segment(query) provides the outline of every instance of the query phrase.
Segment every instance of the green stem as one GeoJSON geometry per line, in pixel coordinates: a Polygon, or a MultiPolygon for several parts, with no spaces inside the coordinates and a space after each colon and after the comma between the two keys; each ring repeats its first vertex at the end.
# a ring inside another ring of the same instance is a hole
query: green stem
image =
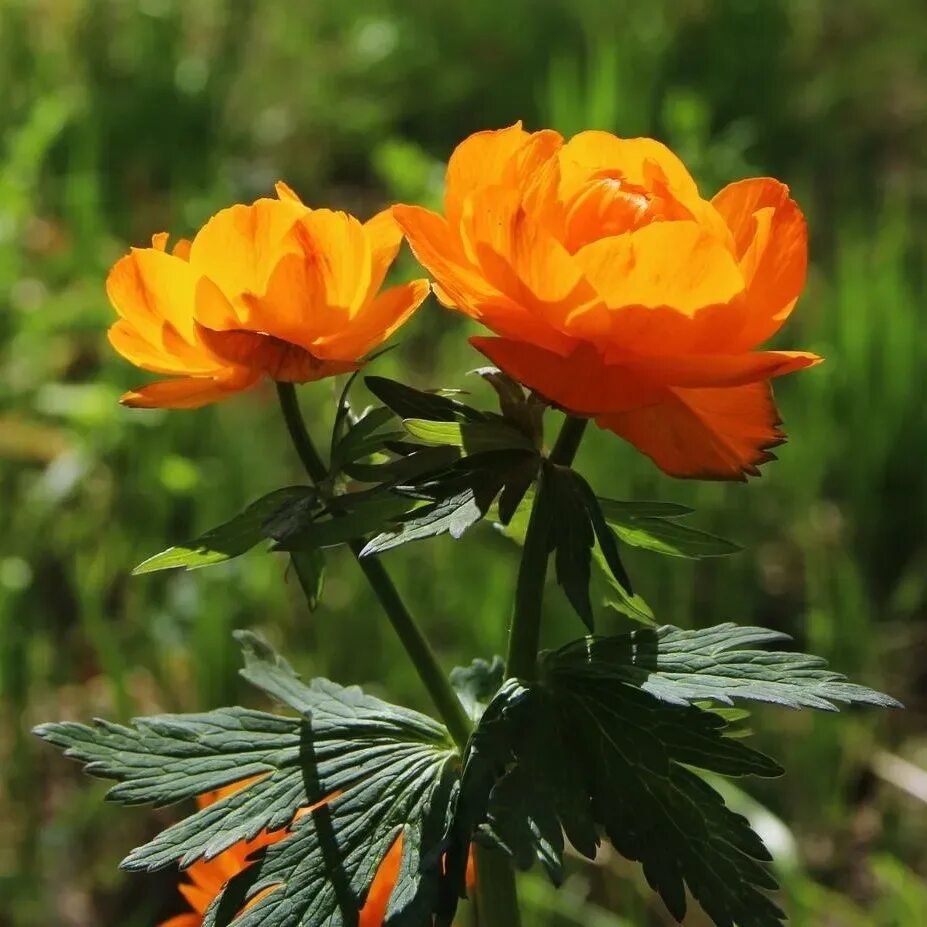
{"type": "MultiPolygon", "coordinates": [[[[434,653],[399,594],[392,580],[381,562],[377,559],[359,557],[364,543],[357,539],[349,545],[373,590],[412,661],[441,718],[458,747],[463,750],[469,738],[471,727],[470,721],[438,662],[434,653]]],[[[283,416],[294,446],[310,479],[317,485],[328,479],[328,471],[313,443],[303,420],[293,384],[277,382],[277,391],[283,416]]]]}
{"type": "MultiPolygon", "coordinates": [[[[542,467],[529,520],[516,586],[514,614],[509,640],[506,676],[529,680],[535,679],[540,635],[543,593],[550,550],[548,532],[549,519],[547,508],[551,502],[545,490],[545,471],[542,467]]],[[[479,927],[521,927],[514,869],[509,860],[499,852],[478,846],[476,850],[479,927]]],[[[587,424],[585,419],[567,417],[548,459],[551,464],[567,466],[573,462],[587,424]]]]}
{"type": "MultiPolygon", "coordinates": [[[[517,580],[513,621],[510,633],[507,663],[507,676],[528,680],[535,679],[540,635],[543,593],[550,549],[546,526],[549,522],[549,499],[545,491],[545,475],[542,467],[527,529],[517,580]]],[[[587,420],[570,416],[566,419],[549,457],[549,463],[568,466],[572,463],[587,425],[587,420]]]]}
{"type": "Polygon", "coordinates": [[[513,868],[508,858],[499,850],[475,844],[477,921],[478,927],[520,927],[521,921],[513,868]]]}

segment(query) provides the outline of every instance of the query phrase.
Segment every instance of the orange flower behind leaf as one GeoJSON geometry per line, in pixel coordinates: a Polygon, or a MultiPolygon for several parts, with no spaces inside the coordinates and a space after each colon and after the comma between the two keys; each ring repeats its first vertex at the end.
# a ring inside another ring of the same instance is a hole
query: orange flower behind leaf
{"type": "Polygon", "coordinates": [[[505,130],[476,133],[458,146],[448,164],[444,216],[416,206],[396,206],[393,210],[421,264],[435,277],[435,292],[443,303],[485,324],[497,337],[474,337],[471,342],[505,372],[571,413],[590,418],[634,444],[669,475],[742,480],[771,456],[769,449],[784,440],[768,380],[820,362],[812,353],[753,350],[776,332],[790,314],[806,280],[807,238],[804,218],[783,184],[765,177],[731,184],[710,200],[703,199],[684,165],[665,146],[651,139],[621,139],[604,132],[583,132],[566,142],[554,131],[525,132],[519,123],[505,130]]]}
{"type": "Polygon", "coordinates": [[[134,249],[114,265],[107,280],[107,293],[120,318],[108,333],[113,347],[134,365],[169,377],[126,394],[121,401],[136,407],[196,408],[251,387],[264,377],[286,382],[305,382],[356,369],[365,355],[386,340],[422,302],[428,293],[428,281],[420,280],[383,289],[384,280],[401,244],[402,232],[388,209],[363,224],[346,213],[306,207],[285,185],[278,184],[278,199],[260,199],[250,205],[235,205],[214,215],[190,242],[182,240],[168,253],[166,234],[154,235],[151,248],[134,249]]]}
{"type": "MultiPolygon", "coordinates": [[[[206,912],[228,881],[249,867],[252,854],[285,838],[290,831],[283,829],[272,833],[264,831],[251,841],[241,841],[210,860],[199,860],[184,871],[185,880],[177,887],[192,910],[161,923],[160,927],[201,927],[206,912]]],[[[382,927],[390,897],[398,879],[402,858],[403,839],[401,832],[380,863],[369,889],[366,901],[359,914],[358,927],[382,927]]],[[[252,777],[198,797],[197,804],[202,809],[244,788],[261,777],[252,777]]],[[[341,794],[337,792],[321,802],[298,811],[294,821],[341,794]]],[[[475,879],[472,853],[467,870],[467,885],[472,888],[475,879]]],[[[250,899],[249,908],[274,888],[269,888],[250,899]]]]}

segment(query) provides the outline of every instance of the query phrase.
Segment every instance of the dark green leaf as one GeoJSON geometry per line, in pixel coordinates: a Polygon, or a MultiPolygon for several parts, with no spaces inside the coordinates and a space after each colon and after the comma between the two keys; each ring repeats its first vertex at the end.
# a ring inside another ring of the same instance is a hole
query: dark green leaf
{"type": "Polygon", "coordinates": [[[359,481],[379,484],[398,483],[414,483],[426,475],[444,472],[460,459],[460,452],[456,447],[438,446],[417,448],[411,453],[382,464],[363,464],[355,463],[344,465],[343,470],[348,476],[359,481]]]}
{"type": "Polygon", "coordinates": [[[279,534],[276,549],[288,551],[332,547],[369,536],[382,530],[385,525],[392,524],[407,513],[414,504],[408,498],[389,492],[353,493],[337,497],[338,506],[352,506],[342,511],[335,512],[328,516],[309,519],[299,524],[293,523],[285,534],[279,534]]]}
{"type": "Polygon", "coordinates": [[[437,422],[424,419],[404,419],[403,424],[406,429],[416,440],[429,445],[449,445],[465,449],[468,455],[475,455],[483,452],[514,449],[534,452],[535,448],[529,439],[520,431],[498,419],[476,422],[437,422]]]}
{"type": "Polygon", "coordinates": [[[478,720],[486,706],[501,686],[504,678],[504,662],[500,656],[494,656],[491,662],[478,658],[466,667],[455,667],[450,673],[450,681],[471,719],[478,720]]]}
{"type": "Polygon", "coordinates": [[[621,560],[617,541],[601,510],[598,500],[591,488],[582,476],[572,470],[573,476],[587,510],[599,549],[611,575],[629,598],[634,596],[630,579],[621,560]]]}
{"type": "Polygon", "coordinates": [[[805,654],[755,649],[755,645],[789,640],[786,635],[765,629],[727,623],[700,630],[684,630],[670,626],[635,631],[629,634],[576,641],[553,656],[558,665],[579,665],[589,672],[634,685],[664,701],[684,705],[704,700],[729,705],[736,699],[773,703],[787,707],[836,711],[835,702],[872,705],[879,707],[901,707],[895,699],[866,687],[846,682],[844,676],[826,669],[825,660],[805,654]]]}
{"type": "Polygon", "coordinates": [[[557,581],[561,586],[574,609],[590,630],[595,626],[589,590],[592,554],[595,536],[580,488],[572,471],[564,467],[548,466],[542,477],[545,494],[549,492],[552,515],[551,544],[554,550],[557,581]]]}
{"type": "Polygon", "coordinates": [[[473,489],[466,489],[454,495],[423,506],[399,523],[396,528],[385,531],[372,539],[363,549],[361,556],[379,554],[410,542],[448,533],[455,539],[459,539],[465,531],[483,517],[483,512],[475,501],[473,489]]]}
{"type": "Polygon", "coordinates": [[[605,519],[624,543],[636,547],[667,555],[686,558],[698,558],[727,555],[738,552],[741,548],[736,544],[702,531],[686,527],[668,519],[690,512],[685,507],[664,503],[626,503],[600,498],[598,503],[605,519]]]}
{"type": "Polygon", "coordinates": [[[265,523],[282,511],[292,507],[315,506],[317,497],[314,488],[303,486],[295,486],[280,489],[265,496],[250,505],[233,519],[184,544],[172,547],[148,559],[134,569],[134,575],[181,567],[190,570],[223,562],[243,554],[270,536],[265,530],[265,523]]]}
{"type": "Polygon", "coordinates": [[[325,568],[325,554],[320,548],[308,548],[301,551],[293,551],[290,556],[292,565],[304,594],[309,610],[314,611],[320,603],[324,584],[325,568]]]}
{"type": "MultiPolygon", "coordinates": [[[[401,832],[405,841],[397,888],[391,897],[387,924],[418,927],[436,907],[439,887],[438,857],[431,852],[440,843],[456,788],[458,757],[444,728],[427,717],[321,679],[304,685],[286,663],[251,635],[243,635],[249,680],[300,713],[300,717],[288,718],[237,708],[196,715],[171,715],[136,720],[130,728],[99,722],[93,727],[76,724],[43,725],[36,732],[88,766],[89,773],[118,781],[108,798],[126,803],[169,804],[253,776],[259,777],[237,792],[174,825],[129,855],[123,866],[130,869],[155,869],[212,857],[239,841],[250,839],[262,830],[292,829],[292,835],[272,847],[254,866],[254,879],[248,890],[225,906],[220,899],[211,911],[209,924],[225,925],[241,899],[286,882],[287,890],[272,891],[235,920],[237,927],[299,925],[343,927],[354,924],[379,862],[401,832]],[[298,809],[325,802],[292,824],[298,809]]],[[[241,893],[240,882],[228,890],[241,893]]]]}
{"type": "Polygon", "coordinates": [[[648,880],[678,920],[684,918],[687,888],[719,927],[779,927],[782,914],[760,890],[776,888],[761,862],[769,859],[768,852],[745,819],[726,808],[721,798],[691,767],[729,776],[780,774],[775,762],[725,735],[724,719],[693,707],[669,705],[628,684],[553,654],[544,661],[540,682],[529,684],[509,679],[486,710],[468,746],[453,837],[460,844],[475,821],[477,836],[507,850],[522,866],[536,855],[555,880],[559,877],[562,851],[561,827],[577,850],[593,858],[601,832],[627,858],[641,862],[648,880]]]}
{"type": "Polygon", "coordinates": [[[368,389],[401,419],[418,418],[436,421],[454,421],[460,419],[478,421],[483,418],[483,414],[456,400],[434,393],[421,391],[387,378],[376,376],[369,376],[364,379],[368,389]]]}
{"type": "Polygon", "coordinates": [[[333,468],[342,469],[345,465],[368,457],[383,450],[389,442],[404,438],[404,433],[398,426],[393,412],[389,408],[378,407],[369,410],[356,422],[351,425],[340,441],[336,444],[333,456],[333,468]],[[387,430],[382,429],[391,422],[393,427],[387,430]]]}

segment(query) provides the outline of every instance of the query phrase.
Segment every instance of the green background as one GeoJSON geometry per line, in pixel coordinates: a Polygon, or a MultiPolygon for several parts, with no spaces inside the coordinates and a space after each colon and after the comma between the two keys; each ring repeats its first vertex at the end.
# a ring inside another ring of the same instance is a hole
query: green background
{"type": "MultiPolygon", "coordinates": [[[[699,509],[691,523],[739,541],[747,550],[734,558],[692,564],[641,553],[627,558],[637,585],[664,622],[698,627],[729,619],[781,628],[858,681],[883,688],[907,703],[906,713],[855,712],[823,717],[765,709],[755,712],[756,745],[780,757],[789,774],[731,796],[771,843],[794,925],[836,927],[927,924],[927,736],[927,542],[925,263],[927,256],[927,6],[917,1],[831,0],[447,0],[359,0],[303,3],[237,0],[1,0],[0,5],[0,726],[0,926],[147,927],[180,910],[172,873],[131,879],[117,872],[118,859],[175,815],[101,805],[102,789],[27,733],[38,721],[198,709],[253,698],[237,680],[232,628],[260,628],[306,673],[323,673],[426,709],[422,689],[348,556],[332,555],[323,608],[309,615],[282,559],[257,553],[211,570],[129,578],[130,568],[152,553],[222,521],[265,491],[301,478],[268,387],[202,412],[134,412],[117,406],[119,392],[145,379],[109,350],[103,333],[113,317],[102,288],[107,268],[127,247],[162,229],[188,235],[216,208],[264,194],[282,177],[311,202],[368,215],[391,200],[437,202],[448,152],[469,132],[524,119],[528,127],[656,135],[682,154],[708,195],[730,180],[766,172],[787,181],[810,218],[812,263],[807,291],[778,344],[825,354],[825,365],[776,385],[790,442],[749,486],[673,482],[613,435],[592,434],[581,450],[580,467],[603,496],[686,501],[699,509]]],[[[447,538],[410,546],[385,558],[448,667],[504,648],[517,552],[487,525],[456,543],[447,538]]],[[[522,882],[529,927],[657,925],[669,922],[632,867],[604,851],[595,865],[575,862],[564,890],[555,896],[535,873],[522,882]]],[[[489,405],[488,389],[465,373],[482,362],[466,343],[467,323],[429,303],[379,369],[422,386],[464,386],[489,405]]],[[[557,589],[548,594],[547,642],[564,641],[582,631],[557,589]]],[[[300,391],[315,428],[327,430],[334,386],[321,382],[300,391]]],[[[396,274],[415,273],[408,254],[396,274]]]]}

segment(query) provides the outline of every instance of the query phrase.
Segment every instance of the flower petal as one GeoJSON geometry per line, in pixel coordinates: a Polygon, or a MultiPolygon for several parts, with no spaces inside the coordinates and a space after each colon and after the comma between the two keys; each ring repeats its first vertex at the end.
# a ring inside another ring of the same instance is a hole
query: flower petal
{"type": "Polygon", "coordinates": [[[263,198],[250,205],[236,205],[220,211],[203,226],[192,241],[189,257],[190,264],[200,273],[212,280],[239,311],[247,309],[239,304],[242,293],[263,293],[270,275],[282,255],[296,248],[290,233],[295,223],[307,211],[305,206],[293,200],[263,198]]]}
{"type": "Polygon", "coordinates": [[[230,306],[217,287],[194,270],[187,261],[156,249],[133,249],[113,266],[106,280],[107,293],[116,311],[153,345],[163,345],[164,324],[168,323],[183,340],[190,344],[196,344],[195,325],[198,312],[210,316],[225,316],[231,312],[230,306]]]}
{"type": "Polygon", "coordinates": [[[501,183],[514,155],[529,137],[520,122],[503,129],[482,131],[470,135],[456,147],[449,160],[447,168],[444,205],[447,218],[451,224],[456,224],[462,213],[464,199],[475,189],[482,186],[501,183]]]}
{"type": "Polygon", "coordinates": [[[412,314],[428,296],[430,289],[427,279],[420,279],[389,288],[382,292],[347,324],[333,334],[319,339],[312,349],[322,358],[357,360],[388,339],[412,314]]]}
{"type": "Polygon", "coordinates": [[[190,345],[182,340],[172,329],[161,332],[160,344],[154,344],[143,336],[131,323],[121,318],[109,328],[107,335],[111,344],[116,351],[134,365],[156,373],[173,374],[210,375],[222,370],[222,364],[203,347],[190,345]]]}
{"type": "Polygon", "coordinates": [[[157,381],[124,394],[120,399],[121,404],[136,408],[158,408],[195,409],[230,397],[236,393],[254,384],[257,378],[249,379],[245,377],[238,381],[222,381],[217,379],[204,377],[187,377],[157,381]]]}
{"type": "Polygon", "coordinates": [[[759,382],[735,388],[667,390],[660,402],[646,407],[597,416],[597,424],[618,434],[652,459],[661,470],[674,477],[726,480],[745,480],[747,476],[760,474],[757,466],[773,458],[770,449],[784,442],[785,436],[778,428],[780,421],[768,382],[759,382]]]}
{"type": "Polygon", "coordinates": [[[469,342],[508,375],[567,411],[582,415],[594,415],[607,411],[620,411],[637,408],[659,398],[666,389],[661,384],[654,384],[624,367],[607,365],[591,345],[582,342],[565,356],[514,339],[502,338],[472,337],[469,342]]]}
{"type": "Polygon", "coordinates": [[[674,387],[694,388],[709,387],[734,387],[782,376],[795,371],[816,365],[822,361],[820,356],[807,352],[767,351],[763,352],[750,352],[734,355],[688,355],[628,360],[623,364],[629,372],[674,387]]]}
{"type": "Polygon", "coordinates": [[[376,214],[362,225],[371,249],[371,274],[365,302],[374,297],[382,287],[387,274],[400,248],[403,237],[403,232],[390,208],[376,214]]]}
{"type": "Polygon", "coordinates": [[[380,862],[368,891],[365,902],[359,914],[358,927],[382,927],[391,895],[397,881],[402,862],[403,848],[403,832],[401,832],[380,862]]]}
{"type": "Polygon", "coordinates": [[[230,331],[213,331],[201,328],[201,339],[215,354],[230,363],[246,368],[256,376],[265,375],[274,380],[284,382],[309,382],[357,369],[357,364],[352,361],[323,360],[300,346],[273,336],[244,330],[230,331]]]}
{"type": "Polygon", "coordinates": [[[765,341],[777,331],[791,312],[804,286],[807,269],[807,229],[801,210],[789,196],[789,187],[771,178],[755,178],[728,185],[713,198],[712,204],[725,220],[732,233],[734,253],[740,264],[748,286],[744,300],[744,323],[732,346],[750,348],[765,341]]]}

